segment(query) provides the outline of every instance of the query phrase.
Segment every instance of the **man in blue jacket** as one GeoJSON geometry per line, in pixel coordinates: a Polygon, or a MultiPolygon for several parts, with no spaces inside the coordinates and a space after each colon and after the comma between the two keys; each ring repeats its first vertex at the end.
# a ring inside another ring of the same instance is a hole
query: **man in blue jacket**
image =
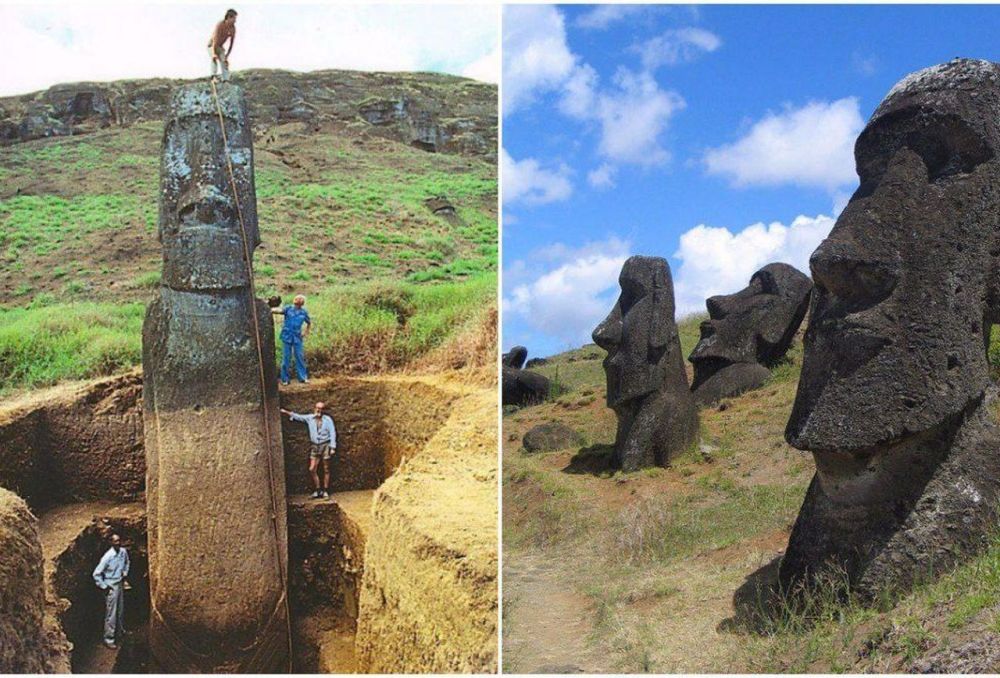
{"type": "Polygon", "coordinates": [[[293,305],[278,309],[272,309],[272,314],[284,315],[280,338],[283,344],[283,359],[280,374],[281,383],[287,385],[290,380],[290,365],[291,359],[294,354],[296,372],[299,379],[302,383],[308,383],[308,375],[304,355],[304,340],[308,335],[311,328],[311,319],[308,312],[304,307],[306,299],[303,295],[296,295],[293,300],[293,305]]]}
{"type": "Polygon", "coordinates": [[[129,572],[130,562],[127,550],[121,546],[121,541],[119,535],[113,533],[110,538],[110,547],[105,553],[93,573],[94,580],[98,587],[104,591],[106,605],[103,640],[104,644],[111,649],[116,649],[116,636],[120,637],[123,632],[124,604],[123,587],[129,572]]]}

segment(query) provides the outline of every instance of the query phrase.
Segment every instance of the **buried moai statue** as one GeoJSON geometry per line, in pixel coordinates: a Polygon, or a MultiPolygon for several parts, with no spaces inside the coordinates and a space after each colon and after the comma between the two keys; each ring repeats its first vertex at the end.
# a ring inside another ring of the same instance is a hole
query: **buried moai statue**
{"type": "Polygon", "coordinates": [[[501,377],[502,391],[501,396],[502,404],[520,407],[538,404],[544,401],[549,397],[551,389],[551,381],[546,377],[533,371],[522,369],[528,354],[527,348],[520,346],[515,346],[508,352],[503,354],[501,358],[501,377]]]}
{"type": "Polygon", "coordinates": [[[521,369],[524,367],[528,352],[526,347],[518,345],[513,347],[506,353],[502,354],[502,365],[508,367],[516,369],[521,369]]]}
{"type": "Polygon", "coordinates": [[[691,389],[698,404],[707,404],[760,387],[770,375],[769,369],[785,356],[807,310],[812,283],[808,277],[793,267],[783,263],[771,263],[754,273],[747,287],[733,294],[713,296],[706,303],[710,318],[701,324],[699,341],[688,358],[694,367],[694,377],[691,389]]]}
{"type": "Polygon", "coordinates": [[[986,350],[991,326],[1000,318],[1000,64],[962,59],[911,74],[889,91],[856,142],[855,155],[861,184],[830,233],[814,252],[810,262],[815,284],[798,391],[785,435],[791,445],[812,452],[817,467],[779,570],[784,587],[812,580],[831,568],[863,598],[907,588],[985,546],[995,528],[1000,495],[1000,431],[994,421],[995,403],[986,350]]]}
{"type": "Polygon", "coordinates": [[[628,471],[656,465],[665,467],[672,457],[688,448],[696,438],[698,430],[698,413],[688,386],[674,313],[674,294],[669,266],[665,259],[656,257],[634,256],[625,261],[620,274],[621,295],[611,312],[593,332],[593,340],[608,353],[603,362],[607,385],[607,405],[615,411],[618,421],[612,466],[628,471]]]}
{"type": "Polygon", "coordinates": [[[250,258],[259,241],[253,173],[252,132],[242,91],[235,84],[219,84],[218,96],[228,142],[226,146],[209,83],[184,86],[173,93],[162,148],[158,235],[163,249],[163,275],[158,297],[149,305],[143,329],[143,398],[147,478],[147,496],[151,615],[149,637],[153,663],[162,672],[287,672],[290,658],[286,583],[287,543],[283,462],[272,320],[266,304],[251,295],[250,258]],[[237,199],[230,181],[227,152],[234,176],[237,199]]]}

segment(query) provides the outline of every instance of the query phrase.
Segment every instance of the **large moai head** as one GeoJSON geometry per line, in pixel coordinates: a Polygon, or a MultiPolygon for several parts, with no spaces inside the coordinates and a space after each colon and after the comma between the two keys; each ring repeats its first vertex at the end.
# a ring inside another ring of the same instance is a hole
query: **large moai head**
{"type": "Polygon", "coordinates": [[[246,230],[247,248],[251,257],[259,239],[253,171],[252,131],[242,89],[227,83],[218,83],[218,108],[209,82],[176,89],[172,97],[163,141],[158,235],[163,247],[163,284],[175,290],[190,291],[208,291],[241,288],[249,285],[240,218],[246,230]],[[227,146],[239,201],[235,199],[225,150],[227,146]],[[225,139],[219,121],[219,108],[225,124],[225,139]]]}
{"type": "Polygon", "coordinates": [[[675,308],[672,281],[669,266],[665,259],[657,257],[633,256],[624,263],[619,278],[621,293],[611,312],[595,329],[592,335],[594,342],[608,353],[603,363],[607,382],[607,405],[613,409],[625,406],[652,393],[680,382],[687,383],[680,357],[679,337],[674,317],[675,308]]]}
{"type": "Polygon", "coordinates": [[[962,58],[914,73],[895,86],[876,110],[854,148],[861,184],[828,236],[814,252],[810,262],[814,284],[801,377],[785,437],[792,446],[812,452],[817,467],[782,561],[779,578],[787,585],[833,566],[844,569],[851,587],[864,597],[903,588],[981,548],[995,523],[1000,494],[1000,434],[987,401],[991,392],[986,349],[990,327],[1000,319],[1000,242],[1000,65],[962,58]]]}
{"type": "Polygon", "coordinates": [[[881,103],[857,141],[855,153],[860,185],[829,235],[813,253],[810,263],[815,286],[801,379],[786,435],[792,446],[816,452],[864,450],[928,430],[955,415],[984,393],[989,381],[986,347],[990,325],[1000,320],[1000,279],[998,273],[1000,210],[1000,66],[989,62],[961,59],[915,73],[898,83],[881,103]]]}
{"type": "MultiPolygon", "coordinates": [[[[699,387],[715,375],[734,365],[758,365],[770,368],[786,354],[807,310],[812,283],[808,277],[790,265],[782,263],[771,263],[754,273],[747,287],[733,294],[710,297],[706,303],[710,318],[700,325],[700,340],[688,358],[696,370],[692,388],[696,393],[699,387]]],[[[760,385],[732,383],[727,385],[729,390],[736,392],[760,385]]],[[[760,372],[766,378],[766,369],[760,372]]]]}
{"type": "Polygon", "coordinates": [[[653,465],[666,465],[671,457],[686,448],[697,434],[697,411],[689,391],[674,314],[674,296],[669,266],[665,259],[656,257],[632,256],[624,263],[619,279],[622,291],[612,311],[593,332],[593,340],[608,353],[603,363],[607,384],[607,405],[615,411],[618,422],[612,466],[629,471],[653,465]]]}

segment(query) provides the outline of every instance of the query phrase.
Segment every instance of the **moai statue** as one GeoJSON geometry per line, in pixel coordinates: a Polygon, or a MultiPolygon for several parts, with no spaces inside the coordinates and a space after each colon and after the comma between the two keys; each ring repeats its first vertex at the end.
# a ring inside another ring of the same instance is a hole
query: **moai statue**
{"type": "Polygon", "coordinates": [[[706,303],[710,318],[700,325],[700,340],[688,358],[694,367],[694,379],[691,389],[698,404],[704,405],[760,387],[770,375],[769,369],[785,356],[807,310],[812,283],[808,277],[793,267],[783,263],[771,263],[754,273],[747,287],[731,295],[712,296],[706,303]]]}
{"type": "Polygon", "coordinates": [[[248,261],[259,241],[253,171],[252,133],[245,99],[239,86],[218,84],[218,101],[224,120],[238,201],[230,181],[226,147],[209,82],[184,86],[173,92],[163,140],[158,233],[163,250],[163,271],[159,297],[149,306],[143,329],[143,398],[147,480],[148,536],[151,598],[150,645],[154,665],[161,672],[280,672],[289,670],[286,504],[272,318],[266,304],[252,297],[248,261]]]}
{"type": "Polygon", "coordinates": [[[593,332],[594,342],[608,353],[603,363],[606,374],[608,406],[615,411],[618,423],[612,466],[629,472],[654,465],[666,466],[671,458],[691,445],[698,434],[698,413],[688,386],[674,313],[674,296],[670,269],[666,260],[658,257],[632,256],[624,263],[619,279],[622,292],[612,311],[593,332]]]}
{"type": "Polygon", "coordinates": [[[511,348],[510,351],[502,355],[502,365],[514,369],[522,369],[527,358],[528,352],[526,347],[517,345],[511,348]]]}
{"type": "Polygon", "coordinates": [[[1000,484],[1000,431],[994,421],[995,404],[986,351],[991,326],[1000,316],[1000,64],[960,58],[907,76],[888,93],[857,140],[855,154],[860,185],[829,235],[810,257],[814,289],[801,378],[785,437],[791,445],[814,454],[816,470],[779,570],[784,586],[811,579],[829,567],[837,568],[861,597],[907,588],[983,547],[996,526],[1000,484]]]}

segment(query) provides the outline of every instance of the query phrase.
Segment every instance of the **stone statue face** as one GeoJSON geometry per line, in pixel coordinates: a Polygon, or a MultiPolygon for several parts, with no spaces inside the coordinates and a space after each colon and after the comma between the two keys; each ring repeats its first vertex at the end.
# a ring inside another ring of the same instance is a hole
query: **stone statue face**
{"type": "Polygon", "coordinates": [[[663,258],[635,256],[626,261],[620,274],[619,282],[622,290],[619,299],[608,316],[593,332],[593,340],[609,354],[603,362],[607,381],[607,404],[613,408],[662,388],[665,371],[663,358],[667,350],[676,343],[676,331],[672,283],[667,263],[663,258]]]}
{"type": "Polygon", "coordinates": [[[714,361],[721,363],[752,362],[770,363],[770,356],[784,342],[790,326],[794,324],[796,328],[801,321],[800,309],[804,313],[803,305],[811,287],[808,277],[787,264],[775,263],[766,266],[754,273],[747,287],[733,294],[714,296],[706,300],[710,318],[700,325],[700,340],[689,357],[696,366],[700,363],[714,361]]]}
{"type": "Polygon", "coordinates": [[[239,217],[242,212],[251,256],[258,242],[256,203],[253,177],[252,134],[239,90],[226,84],[217,86],[228,138],[228,155],[232,164],[239,204],[234,196],[219,119],[209,83],[201,87],[180,89],[173,97],[163,142],[159,236],[163,246],[164,261],[163,282],[169,287],[180,290],[205,291],[243,287],[249,284],[239,217]]]}
{"type": "Polygon", "coordinates": [[[996,153],[1000,143],[1000,66],[980,61],[958,60],[911,75],[891,90],[858,139],[855,152],[861,184],[830,234],[813,253],[810,263],[815,287],[801,379],[785,437],[796,447],[816,451],[852,451],[892,442],[941,424],[981,396],[988,383],[984,333],[997,318],[996,244],[1000,218],[1000,172],[996,153]]]}

